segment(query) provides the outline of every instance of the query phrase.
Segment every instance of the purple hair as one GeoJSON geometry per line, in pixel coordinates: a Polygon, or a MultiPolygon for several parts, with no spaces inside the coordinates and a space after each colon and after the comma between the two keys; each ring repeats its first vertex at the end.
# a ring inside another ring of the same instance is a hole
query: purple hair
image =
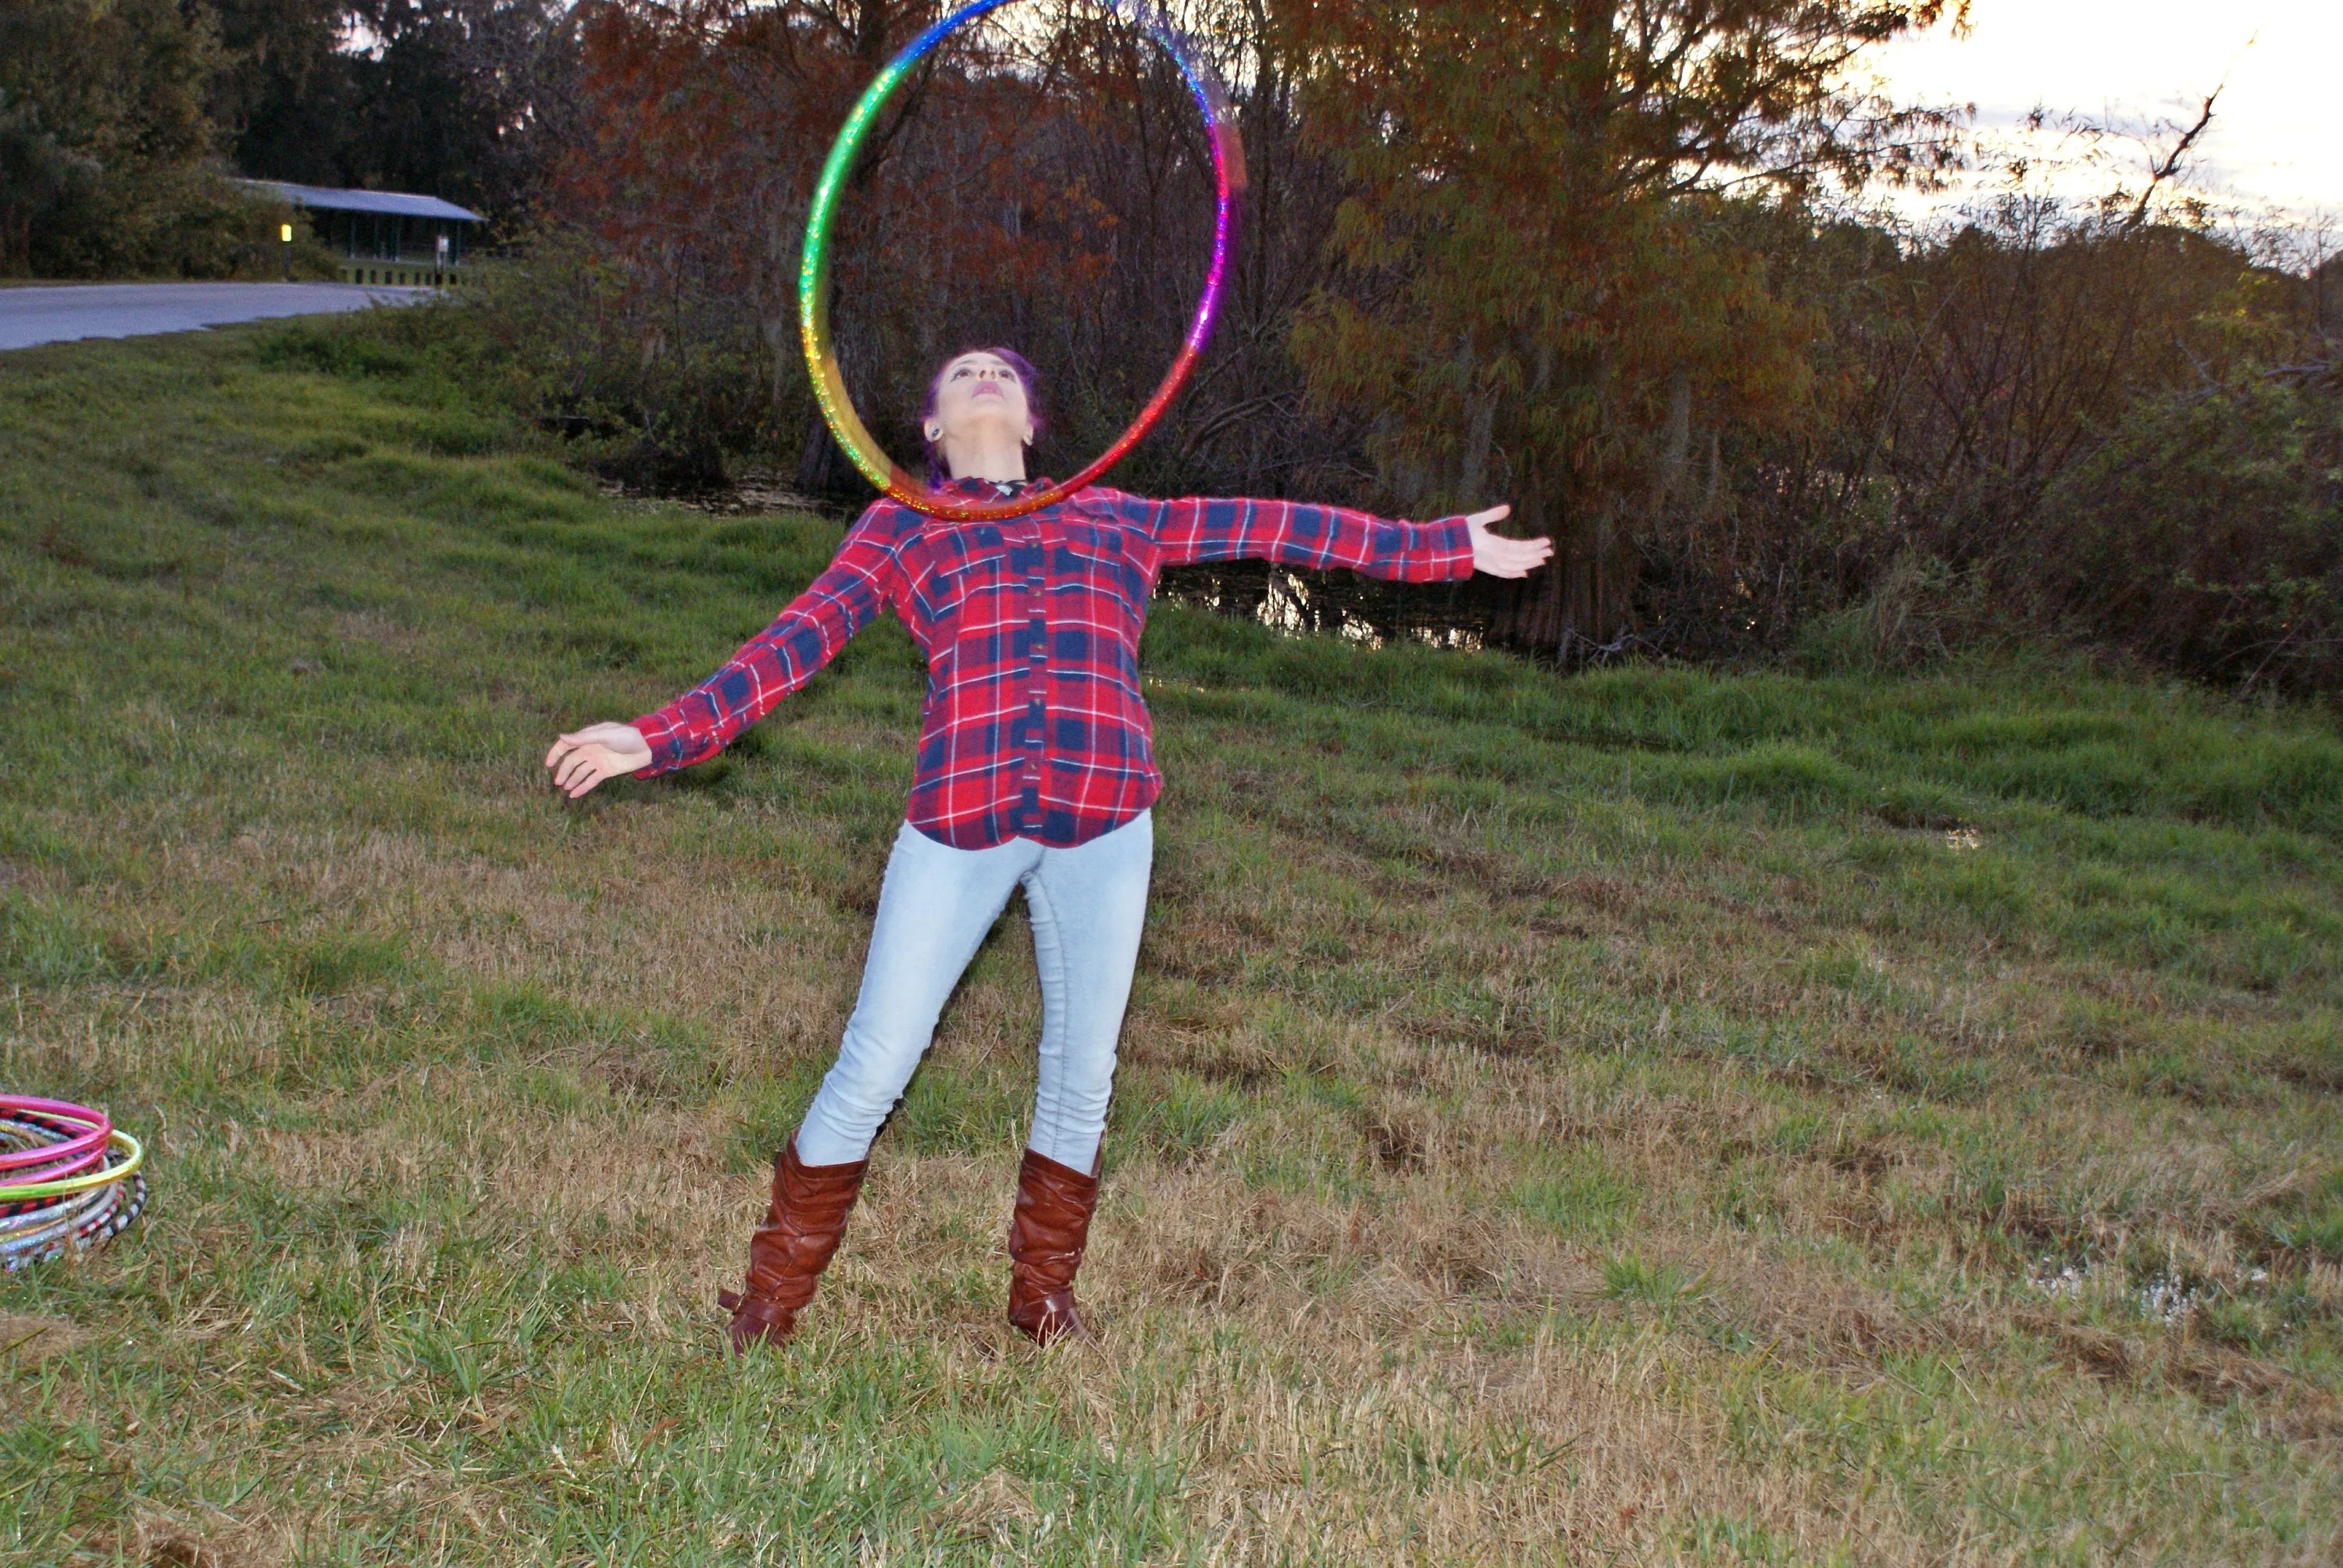
{"type": "Polygon", "coordinates": [[[1015,350],[1000,347],[965,348],[945,358],[931,378],[920,417],[928,469],[928,484],[940,487],[950,478],[950,471],[940,443],[925,439],[926,422],[937,413],[940,393],[945,372],[959,359],[973,353],[990,354],[1004,361],[1016,375],[1025,393],[1036,440],[1045,429],[1040,376],[1032,365],[1015,350]]]}

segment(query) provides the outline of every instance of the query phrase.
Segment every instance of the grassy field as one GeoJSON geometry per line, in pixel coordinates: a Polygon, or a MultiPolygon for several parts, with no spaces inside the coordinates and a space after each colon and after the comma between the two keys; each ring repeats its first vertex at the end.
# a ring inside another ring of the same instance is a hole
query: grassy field
{"type": "Polygon", "coordinates": [[[1156,893],[1108,1137],[1107,1190],[1083,1282],[1104,1345],[1037,1354],[1003,1324],[1006,1220],[1038,1013],[1021,914],[993,933],[877,1154],[868,1199],[797,1342],[740,1364],[721,1354],[714,1292],[737,1278],[766,1166],[835,1048],[903,793],[922,678],[907,638],[886,622],[723,760],[568,808],[535,766],[556,727],[638,712],[705,673],[827,558],[836,524],[619,503],[388,352],[277,327],[0,357],[0,1085],[102,1102],[155,1144],[153,1209],[111,1251],[0,1281],[0,1559],[21,1563],[2319,1563],[2343,1556],[2343,751],[2332,719],[2080,675],[1980,666],[1922,678],[1621,670],[1564,678],[1501,657],[1301,639],[1160,606],[1147,667],[1167,770],[1156,893]]]}

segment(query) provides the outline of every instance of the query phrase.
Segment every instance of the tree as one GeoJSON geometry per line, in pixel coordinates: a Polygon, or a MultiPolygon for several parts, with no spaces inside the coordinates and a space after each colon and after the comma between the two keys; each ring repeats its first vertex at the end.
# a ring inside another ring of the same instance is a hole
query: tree
{"type": "Polygon", "coordinates": [[[213,276],[233,266],[236,251],[256,225],[254,212],[216,178],[214,134],[204,99],[220,55],[207,13],[162,0],[9,0],[0,7],[0,271],[64,276],[160,272],[213,276]]]}
{"type": "MultiPolygon", "coordinates": [[[[1210,215],[1210,151],[1175,73],[1125,29],[1071,8],[1025,31],[971,29],[930,57],[870,138],[836,233],[833,328],[850,385],[873,429],[899,453],[917,450],[912,417],[927,373],[943,354],[978,341],[1022,345],[1053,377],[1058,424],[1102,447],[1152,387],[1131,385],[1169,361],[1186,323],[1176,284],[1202,276],[1210,215]]],[[[561,164],[554,210],[589,239],[599,259],[600,307],[581,315],[604,337],[625,335],[637,365],[677,372],[611,376],[608,343],[580,343],[570,363],[605,387],[629,380],[652,397],[600,397],[653,442],[747,434],[724,387],[688,365],[698,355],[711,373],[760,367],[770,395],[758,437],[797,441],[797,486],[816,492],[856,484],[807,392],[797,353],[795,266],[812,177],[856,95],[890,55],[938,14],[932,3],[653,5],[605,0],[583,15],[581,135],[561,164]]]]}
{"type": "Polygon", "coordinates": [[[1827,182],[1924,171],[1941,155],[1930,116],[1895,113],[1846,89],[1847,68],[1863,50],[1944,16],[1947,0],[1548,0],[1522,6],[1484,0],[1422,0],[1396,5],[1299,0],[1286,15],[1286,47],[1306,81],[1304,118],[1354,183],[1335,230],[1349,282],[1322,293],[1296,325],[1292,347],[1318,398],[1373,420],[1372,447],[1402,505],[1466,504],[1503,492],[1523,527],[1557,538],[1557,562],[1508,609],[1506,630],[1569,655],[1614,646],[1632,624],[1638,530],[1680,489],[1696,419],[1786,417],[1807,384],[1799,346],[1809,323],[1769,290],[1761,260],[1730,241],[1733,193],[1795,196],[1827,182]]]}
{"type": "Polygon", "coordinates": [[[347,183],[427,193],[482,208],[498,219],[518,218],[538,194],[547,150],[540,146],[540,105],[571,91],[575,45],[557,0],[367,0],[354,8],[369,45],[347,54],[354,109],[341,161],[347,183]]]}
{"type": "MultiPolygon", "coordinates": [[[[577,130],[553,171],[551,211],[593,254],[584,277],[596,307],[564,329],[564,355],[581,409],[636,427],[657,468],[671,467],[669,447],[689,447],[682,470],[704,480],[719,468],[718,440],[753,433],[760,445],[800,438],[799,487],[818,492],[848,476],[814,409],[795,361],[794,248],[820,158],[862,83],[934,14],[932,6],[886,0],[746,7],[726,0],[689,0],[683,5],[596,0],[579,7],[577,130]]],[[[841,231],[839,295],[847,301],[871,291],[873,268],[913,272],[939,258],[922,248],[869,244],[872,216],[916,211],[922,193],[902,179],[887,134],[862,174],[863,195],[841,231]]],[[[889,320],[846,308],[838,314],[843,359],[852,368],[879,359],[868,342],[889,320]]],[[[921,226],[945,247],[953,236],[930,221],[921,226]]]]}
{"type": "Polygon", "coordinates": [[[234,163],[247,176],[327,186],[347,184],[340,160],[351,138],[354,85],[344,45],[351,11],[346,0],[212,0],[224,60],[210,86],[210,110],[234,163]]]}
{"type": "Polygon", "coordinates": [[[211,106],[238,166],[248,176],[304,183],[422,192],[478,207],[500,223],[521,219],[538,194],[545,166],[548,111],[558,121],[573,89],[574,33],[564,6],[552,0],[216,0],[224,60],[212,88],[211,106]]]}

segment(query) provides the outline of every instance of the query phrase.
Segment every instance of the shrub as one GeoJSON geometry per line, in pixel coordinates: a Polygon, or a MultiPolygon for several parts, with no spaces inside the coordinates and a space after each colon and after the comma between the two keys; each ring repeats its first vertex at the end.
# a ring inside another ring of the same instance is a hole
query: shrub
{"type": "Polygon", "coordinates": [[[2143,398],[2102,447],[2052,489],[2038,538],[2043,608],[2099,642],[2122,648],[2155,663],[2240,684],[2334,688],[2343,669],[2343,624],[2338,624],[2338,596],[2343,596],[2343,381],[2331,369],[2322,377],[2262,374],[2180,396],[2143,398]]]}

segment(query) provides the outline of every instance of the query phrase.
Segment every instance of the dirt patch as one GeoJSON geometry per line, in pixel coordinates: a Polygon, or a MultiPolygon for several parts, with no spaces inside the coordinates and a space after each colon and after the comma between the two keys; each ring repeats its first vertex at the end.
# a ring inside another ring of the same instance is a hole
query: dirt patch
{"type": "Polygon", "coordinates": [[[1360,1113],[1360,1131],[1382,1169],[1393,1173],[1413,1172],[1424,1167],[1432,1136],[1425,1123],[1418,1118],[1403,1115],[1360,1113]]]}
{"type": "Polygon", "coordinates": [[[1624,915],[1640,909],[1644,901],[1634,886],[1623,879],[1581,876],[1555,880],[1542,890],[1550,897],[1576,904],[1604,914],[1624,915]]]}
{"type": "Polygon", "coordinates": [[[154,1568],[271,1568],[287,1557],[286,1542],[273,1531],[248,1526],[216,1534],[177,1522],[151,1520],[139,1523],[129,1543],[128,1560],[154,1568]]]}
{"type": "Polygon", "coordinates": [[[1855,1178],[1859,1184],[1867,1188],[1875,1184],[1897,1162],[1895,1151],[1885,1141],[1874,1138],[1833,1146],[1823,1152],[1824,1162],[1833,1171],[1855,1178]]]}
{"type": "Polygon", "coordinates": [[[73,1348],[87,1337],[85,1332],[66,1320],[29,1314],[0,1312],[0,1354],[11,1365],[30,1365],[73,1348]]]}
{"type": "Polygon", "coordinates": [[[2343,1402],[2277,1363],[2178,1333],[2126,1333],[2040,1312],[2026,1312],[2006,1320],[2015,1327],[2048,1342],[2063,1364],[2111,1383],[2137,1384],[2159,1382],[2191,1394],[2208,1406],[2218,1407],[2237,1401],[2257,1406],[2294,1441],[2332,1440],[2343,1434],[2343,1402]]]}
{"type": "Polygon", "coordinates": [[[1246,1028],[1232,1013],[1219,1018],[1182,1015],[1168,1019],[1135,1013],[1127,1025],[1121,1056],[1127,1063],[1158,1070],[1184,1071],[1208,1082],[1252,1092],[1283,1079],[1291,1064],[1269,1052],[1256,1031],[1246,1028]]]}

